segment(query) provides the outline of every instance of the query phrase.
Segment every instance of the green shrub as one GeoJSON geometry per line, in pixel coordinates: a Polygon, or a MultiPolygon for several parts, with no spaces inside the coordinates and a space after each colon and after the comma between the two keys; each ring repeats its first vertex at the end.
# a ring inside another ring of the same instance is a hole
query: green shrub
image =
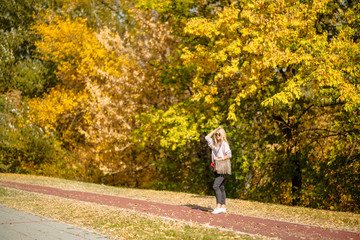
{"type": "Polygon", "coordinates": [[[36,126],[26,117],[27,109],[28,109],[25,104],[21,102],[20,92],[13,92],[11,93],[0,97],[0,172],[25,173],[32,173],[34,174],[40,171],[44,164],[50,164],[53,162],[63,158],[65,154],[56,138],[56,133],[50,133],[36,126]]]}

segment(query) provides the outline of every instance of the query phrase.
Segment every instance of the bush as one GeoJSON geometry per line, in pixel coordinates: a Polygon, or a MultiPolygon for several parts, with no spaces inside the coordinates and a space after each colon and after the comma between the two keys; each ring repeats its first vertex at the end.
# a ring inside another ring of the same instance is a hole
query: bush
{"type": "Polygon", "coordinates": [[[55,133],[50,132],[45,129],[40,128],[36,126],[26,117],[27,109],[26,105],[21,100],[21,96],[20,92],[13,92],[0,97],[0,172],[25,173],[32,173],[34,174],[40,171],[44,164],[48,164],[64,157],[65,153],[61,148],[59,143],[56,138],[55,133]]]}

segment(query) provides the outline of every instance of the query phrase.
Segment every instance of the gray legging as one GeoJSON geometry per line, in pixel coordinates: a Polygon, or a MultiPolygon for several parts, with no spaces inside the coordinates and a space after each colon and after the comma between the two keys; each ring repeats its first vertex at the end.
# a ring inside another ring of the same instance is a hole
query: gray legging
{"type": "Polygon", "coordinates": [[[225,205],[226,195],[225,190],[224,183],[226,176],[226,174],[219,174],[215,173],[215,178],[213,186],[214,192],[215,190],[217,204],[220,204],[225,205]]]}

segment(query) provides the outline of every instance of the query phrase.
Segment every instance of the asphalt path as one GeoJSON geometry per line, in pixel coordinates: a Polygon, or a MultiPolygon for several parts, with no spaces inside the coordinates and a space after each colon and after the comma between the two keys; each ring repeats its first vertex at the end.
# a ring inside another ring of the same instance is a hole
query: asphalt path
{"type": "Polygon", "coordinates": [[[3,240],[110,240],[109,238],[89,230],[56,221],[51,219],[38,216],[9,208],[0,204],[0,239],[3,240]]]}

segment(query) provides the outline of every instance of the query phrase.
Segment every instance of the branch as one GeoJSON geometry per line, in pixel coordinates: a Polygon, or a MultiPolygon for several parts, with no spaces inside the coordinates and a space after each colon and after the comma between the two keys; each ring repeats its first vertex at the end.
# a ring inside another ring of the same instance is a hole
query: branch
{"type": "Polygon", "coordinates": [[[186,83],[186,87],[190,93],[190,95],[193,95],[193,93],[188,85],[186,83]]]}
{"type": "Polygon", "coordinates": [[[310,108],[314,106],[312,103],[310,106],[303,111],[297,119],[297,120],[301,120],[300,119],[310,108]]]}
{"type": "Polygon", "coordinates": [[[344,134],[340,133],[336,133],[338,134],[330,134],[326,136],[322,136],[317,139],[324,138],[332,137],[339,136],[344,136],[344,134]]]}
{"type": "Polygon", "coordinates": [[[292,128],[281,116],[277,116],[273,114],[272,116],[273,118],[276,122],[281,123],[285,125],[290,129],[292,128]]]}
{"type": "Polygon", "coordinates": [[[353,146],[349,155],[347,159],[348,162],[349,160],[352,155],[355,148],[357,142],[354,142],[353,146]]]}
{"type": "Polygon", "coordinates": [[[338,132],[327,129],[314,128],[312,129],[307,129],[300,131],[299,132],[299,133],[311,131],[323,131],[335,133],[339,133],[338,132]]]}
{"type": "Polygon", "coordinates": [[[108,8],[112,11],[116,13],[117,15],[121,15],[121,13],[116,10],[116,9],[112,7],[108,4],[106,3],[102,0],[96,0],[99,2],[103,5],[108,8]]]}

